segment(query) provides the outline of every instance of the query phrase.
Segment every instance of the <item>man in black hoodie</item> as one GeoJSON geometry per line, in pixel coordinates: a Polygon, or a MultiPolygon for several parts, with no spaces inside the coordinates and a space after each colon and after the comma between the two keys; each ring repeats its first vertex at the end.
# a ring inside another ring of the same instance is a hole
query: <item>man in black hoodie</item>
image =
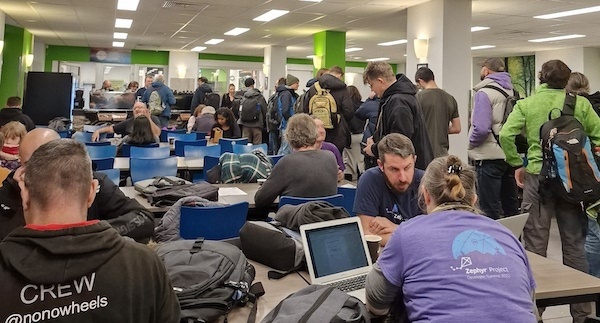
{"type": "Polygon", "coordinates": [[[21,98],[16,96],[7,98],[6,107],[0,110],[0,127],[11,121],[18,121],[25,125],[27,131],[30,131],[35,128],[35,124],[30,117],[22,113],[21,104],[21,98]]]}
{"type": "MultiPolygon", "coordinates": [[[[375,132],[371,138],[367,140],[366,146],[363,150],[366,155],[378,158],[377,143],[386,135],[392,133],[400,133],[410,138],[415,148],[417,159],[415,163],[416,168],[424,170],[433,158],[433,151],[427,133],[422,113],[415,96],[417,92],[415,85],[402,73],[395,76],[390,65],[384,62],[369,62],[363,74],[363,80],[380,99],[379,116],[375,132]]],[[[375,166],[376,165],[365,165],[365,169],[375,166]]]]}
{"type": "Polygon", "coordinates": [[[155,253],[148,247],[123,238],[107,222],[95,220],[86,221],[88,209],[94,200],[99,182],[92,177],[91,162],[83,145],[69,139],[57,139],[42,145],[33,153],[26,166],[19,168],[15,175],[21,190],[26,227],[15,229],[0,245],[0,304],[0,322],[34,322],[43,321],[78,322],[129,322],[133,323],[152,322],[179,322],[180,314],[179,304],[163,264],[155,253]]]}
{"type": "MultiPolygon", "coordinates": [[[[204,104],[205,100],[205,97],[207,93],[211,93],[212,91],[211,87],[207,84],[209,80],[205,77],[200,77],[197,82],[198,86],[194,93],[191,104],[190,109],[191,113],[193,114],[196,108],[199,104],[204,104]]],[[[215,107],[213,108],[217,109],[220,107],[215,107]]]]}

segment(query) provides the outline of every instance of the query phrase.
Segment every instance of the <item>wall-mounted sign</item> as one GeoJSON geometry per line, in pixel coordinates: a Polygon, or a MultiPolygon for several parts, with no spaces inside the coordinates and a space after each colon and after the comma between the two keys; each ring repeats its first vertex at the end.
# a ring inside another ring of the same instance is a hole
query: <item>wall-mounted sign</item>
{"type": "Polygon", "coordinates": [[[111,63],[130,64],[131,62],[131,50],[119,50],[99,48],[91,48],[90,53],[90,61],[95,62],[107,63],[111,63]]]}

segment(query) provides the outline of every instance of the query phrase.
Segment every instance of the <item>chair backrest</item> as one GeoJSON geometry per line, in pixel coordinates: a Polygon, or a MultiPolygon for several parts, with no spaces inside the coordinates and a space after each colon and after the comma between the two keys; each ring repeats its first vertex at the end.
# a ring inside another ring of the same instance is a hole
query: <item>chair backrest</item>
{"type": "Polygon", "coordinates": [[[119,186],[120,178],[120,170],[118,169],[112,168],[110,169],[106,169],[98,171],[96,172],[106,174],[109,179],[118,186],[119,186]]]}
{"type": "Polygon", "coordinates": [[[208,140],[204,139],[199,140],[193,139],[195,140],[175,140],[175,149],[174,151],[176,156],[185,156],[184,147],[187,146],[206,146],[208,140]]]}
{"type": "Polygon", "coordinates": [[[325,201],[330,203],[335,206],[339,206],[342,207],[344,202],[344,196],[341,194],[336,194],[330,196],[310,198],[298,197],[285,196],[281,196],[279,200],[279,207],[286,205],[297,205],[308,202],[315,201],[325,201]]]}
{"type": "Polygon", "coordinates": [[[193,207],[181,206],[180,229],[180,236],[184,239],[194,239],[202,237],[208,240],[220,240],[234,238],[239,236],[239,231],[244,224],[247,217],[249,206],[248,201],[221,207],[193,207]]]}
{"type": "Polygon", "coordinates": [[[95,142],[85,142],[83,143],[87,146],[106,146],[111,145],[111,142],[109,141],[99,141],[95,142]]]}
{"type": "Polygon", "coordinates": [[[175,141],[182,140],[188,141],[197,140],[197,136],[195,134],[181,133],[172,132],[167,134],[167,139],[173,138],[175,141]]]}
{"type": "Polygon", "coordinates": [[[62,138],[69,138],[71,134],[71,131],[69,130],[65,130],[63,131],[58,131],[58,133],[61,139],[62,138]]]}
{"type": "Polygon", "coordinates": [[[197,140],[206,139],[206,136],[209,134],[205,132],[201,132],[193,131],[189,133],[191,133],[196,134],[196,138],[197,140]]]}
{"type": "Polygon", "coordinates": [[[93,132],[99,129],[105,127],[102,125],[84,125],[83,127],[83,131],[88,132],[93,132]]]}
{"type": "Polygon", "coordinates": [[[135,158],[162,158],[170,156],[170,147],[158,147],[136,146],[132,146],[130,149],[130,157],[135,158]]]}
{"type": "Polygon", "coordinates": [[[175,130],[162,130],[159,137],[160,138],[160,142],[168,142],[168,136],[169,134],[178,133],[185,133],[187,132],[186,129],[179,129],[175,130]]]}
{"type": "Polygon", "coordinates": [[[97,171],[99,170],[103,170],[110,169],[114,168],[114,162],[115,158],[114,157],[111,157],[107,158],[91,158],[92,164],[92,168],[97,171]]]}
{"type": "Polygon", "coordinates": [[[117,146],[112,145],[108,142],[107,141],[108,145],[89,145],[89,143],[86,143],[85,147],[88,153],[89,157],[93,159],[104,158],[112,158],[116,157],[117,147],[117,146]]]}
{"type": "Polygon", "coordinates": [[[266,157],[270,158],[271,161],[273,166],[275,166],[280,159],[286,155],[269,155],[266,157]]]}
{"type": "Polygon", "coordinates": [[[212,169],[214,167],[219,164],[219,161],[220,157],[209,156],[205,156],[204,158],[203,169],[204,180],[208,182],[208,171],[212,169]]]}
{"type": "Polygon", "coordinates": [[[266,154],[267,154],[268,148],[267,149],[267,144],[249,145],[245,145],[239,144],[235,143],[237,144],[232,145],[232,149],[234,154],[250,153],[254,150],[258,149],[262,151],[266,154]]]}
{"type": "MultiPolygon", "coordinates": [[[[73,139],[76,141],[84,143],[88,142],[92,142],[92,132],[84,132],[78,131],[73,134],[73,139]]],[[[102,133],[99,137],[98,141],[105,141],[106,137],[106,133],[102,133]]]]}
{"type": "Polygon", "coordinates": [[[222,149],[222,153],[228,152],[233,153],[233,149],[232,145],[236,144],[237,145],[245,145],[249,142],[247,138],[236,139],[222,138],[218,140],[220,145],[221,145],[222,149]]]}
{"type": "MultiPolygon", "coordinates": [[[[132,145],[126,144],[122,144],[120,154],[123,157],[130,157],[132,145]]],[[[144,147],[148,148],[159,147],[159,144],[157,143],[154,143],[143,146],[138,146],[140,147],[144,147]]]]}
{"type": "Polygon", "coordinates": [[[353,212],[353,208],[357,189],[352,187],[338,187],[338,194],[342,194],[344,197],[343,205],[342,205],[348,212],[351,216],[357,215],[353,212]]]}
{"type": "Polygon", "coordinates": [[[193,157],[202,158],[208,156],[219,157],[221,154],[221,145],[203,146],[193,146],[186,145],[184,148],[184,157],[193,157]]]}
{"type": "Polygon", "coordinates": [[[130,158],[130,169],[131,179],[134,184],[139,181],[146,179],[150,179],[157,176],[177,176],[177,157],[173,156],[164,158],[130,158]]]}

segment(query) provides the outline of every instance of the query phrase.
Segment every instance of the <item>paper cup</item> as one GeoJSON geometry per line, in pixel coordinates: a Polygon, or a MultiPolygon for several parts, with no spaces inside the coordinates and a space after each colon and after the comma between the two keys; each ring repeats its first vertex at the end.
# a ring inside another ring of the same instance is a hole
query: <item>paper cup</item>
{"type": "Polygon", "coordinates": [[[373,264],[374,263],[376,262],[378,257],[380,246],[381,240],[382,242],[382,237],[375,235],[365,235],[365,240],[366,240],[370,255],[373,264]]]}

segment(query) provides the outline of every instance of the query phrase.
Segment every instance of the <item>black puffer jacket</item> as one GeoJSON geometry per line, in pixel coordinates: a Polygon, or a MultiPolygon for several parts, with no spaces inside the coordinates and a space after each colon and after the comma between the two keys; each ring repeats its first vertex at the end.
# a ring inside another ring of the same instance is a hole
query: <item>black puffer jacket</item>
{"type": "Polygon", "coordinates": [[[600,116],[600,92],[596,91],[598,92],[596,92],[592,94],[582,94],[583,96],[589,100],[592,105],[595,112],[600,116]]]}

